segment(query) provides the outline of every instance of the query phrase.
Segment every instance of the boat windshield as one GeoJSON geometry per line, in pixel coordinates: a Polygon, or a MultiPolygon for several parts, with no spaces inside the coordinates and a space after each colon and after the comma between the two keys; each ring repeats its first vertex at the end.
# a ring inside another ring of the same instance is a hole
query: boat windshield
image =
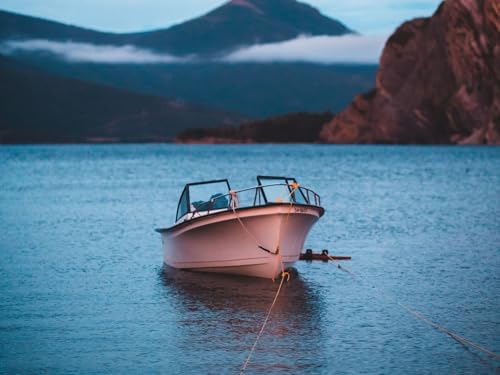
{"type": "Polygon", "coordinates": [[[186,184],[180,199],[177,210],[176,221],[179,221],[182,217],[185,220],[191,219],[199,215],[208,215],[214,211],[248,207],[253,207],[270,204],[281,203],[290,203],[321,206],[320,196],[308,188],[299,186],[295,178],[271,176],[257,176],[258,186],[237,191],[231,191],[229,183],[226,179],[186,184]]]}
{"type": "Polygon", "coordinates": [[[272,176],[257,176],[257,180],[264,198],[266,202],[271,203],[291,202],[304,204],[308,204],[309,202],[306,195],[298,185],[295,178],[272,176]]]}
{"type": "Polygon", "coordinates": [[[230,190],[229,182],[226,180],[216,180],[204,182],[194,183],[186,185],[179,201],[177,212],[176,221],[188,213],[225,209],[229,207],[229,203],[228,194],[230,190]]]}

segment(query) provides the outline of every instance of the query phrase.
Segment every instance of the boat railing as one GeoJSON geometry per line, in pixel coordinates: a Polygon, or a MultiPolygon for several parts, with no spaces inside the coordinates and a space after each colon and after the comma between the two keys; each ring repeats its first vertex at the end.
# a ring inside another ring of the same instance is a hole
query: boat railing
{"type": "Polygon", "coordinates": [[[255,207],[276,203],[307,204],[305,205],[321,206],[321,199],[319,195],[311,189],[297,185],[282,183],[276,183],[274,184],[260,185],[248,188],[237,190],[231,190],[228,194],[219,195],[205,202],[197,208],[190,211],[191,218],[208,215],[212,212],[219,211],[225,209],[255,207]],[[283,197],[278,197],[273,201],[269,201],[270,197],[266,196],[266,188],[278,187],[281,186],[288,188],[283,192],[287,195],[283,197]],[[222,208],[220,204],[216,204],[218,200],[223,200],[224,198],[228,202],[226,207],[222,208]]]}

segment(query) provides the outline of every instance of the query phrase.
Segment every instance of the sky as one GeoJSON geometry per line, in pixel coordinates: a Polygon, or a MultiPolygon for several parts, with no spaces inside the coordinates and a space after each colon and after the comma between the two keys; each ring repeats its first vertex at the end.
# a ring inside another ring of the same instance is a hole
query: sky
{"type": "MultiPolygon", "coordinates": [[[[12,11],[103,31],[124,32],[142,31],[167,27],[201,15],[227,2],[223,0],[0,0],[0,9],[12,11]]],[[[317,8],[324,14],[341,21],[349,27],[365,35],[386,35],[391,33],[398,25],[407,20],[417,17],[430,16],[436,9],[441,0],[301,0],[317,8]]]]}

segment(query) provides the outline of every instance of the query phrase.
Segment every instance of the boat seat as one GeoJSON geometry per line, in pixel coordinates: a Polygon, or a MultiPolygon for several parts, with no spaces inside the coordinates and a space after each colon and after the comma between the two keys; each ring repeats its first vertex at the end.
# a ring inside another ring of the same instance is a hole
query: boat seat
{"type": "Polygon", "coordinates": [[[218,194],[215,194],[210,197],[210,200],[213,200],[213,205],[212,203],[211,209],[215,210],[217,209],[221,209],[228,208],[229,204],[227,197],[220,193],[216,193],[218,194]]]}

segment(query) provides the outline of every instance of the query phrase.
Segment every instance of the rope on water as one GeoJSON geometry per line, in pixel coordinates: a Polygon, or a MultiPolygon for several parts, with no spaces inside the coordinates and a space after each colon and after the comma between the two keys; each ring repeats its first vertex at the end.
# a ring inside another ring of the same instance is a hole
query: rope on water
{"type": "MultiPolygon", "coordinates": [[[[500,360],[500,354],[494,352],[477,343],[458,334],[434,322],[427,317],[422,313],[403,304],[392,297],[379,288],[373,285],[370,286],[379,292],[385,297],[405,310],[413,316],[418,319],[424,322],[433,328],[449,336],[458,342],[466,347],[472,347],[488,355],[496,360],[500,360]]],[[[343,271],[349,274],[353,279],[358,280],[355,274],[339,264],[332,256],[328,256],[332,261],[338,264],[337,267],[343,271]]]]}
{"type": "Polygon", "coordinates": [[[337,268],[341,270],[346,273],[347,273],[354,279],[356,279],[356,275],[347,269],[341,266],[341,264],[333,257],[327,254],[326,254],[328,258],[332,261],[337,264],[337,268]]]}
{"type": "Polygon", "coordinates": [[[500,355],[472,341],[450,330],[445,327],[441,326],[434,322],[430,320],[424,315],[418,311],[404,305],[398,302],[395,302],[400,306],[417,318],[425,322],[434,328],[448,335],[455,340],[463,345],[472,347],[478,350],[483,352],[497,360],[500,360],[500,355]]]}
{"type": "Polygon", "coordinates": [[[268,311],[260,330],[256,338],[248,356],[241,369],[240,375],[242,375],[246,369],[257,346],[259,340],[266,326],[270,316],[273,308],[277,300],[283,285],[286,278],[287,282],[290,278],[290,273],[283,271],[281,275],[281,280],[275,296],[273,301],[268,311]]]}

